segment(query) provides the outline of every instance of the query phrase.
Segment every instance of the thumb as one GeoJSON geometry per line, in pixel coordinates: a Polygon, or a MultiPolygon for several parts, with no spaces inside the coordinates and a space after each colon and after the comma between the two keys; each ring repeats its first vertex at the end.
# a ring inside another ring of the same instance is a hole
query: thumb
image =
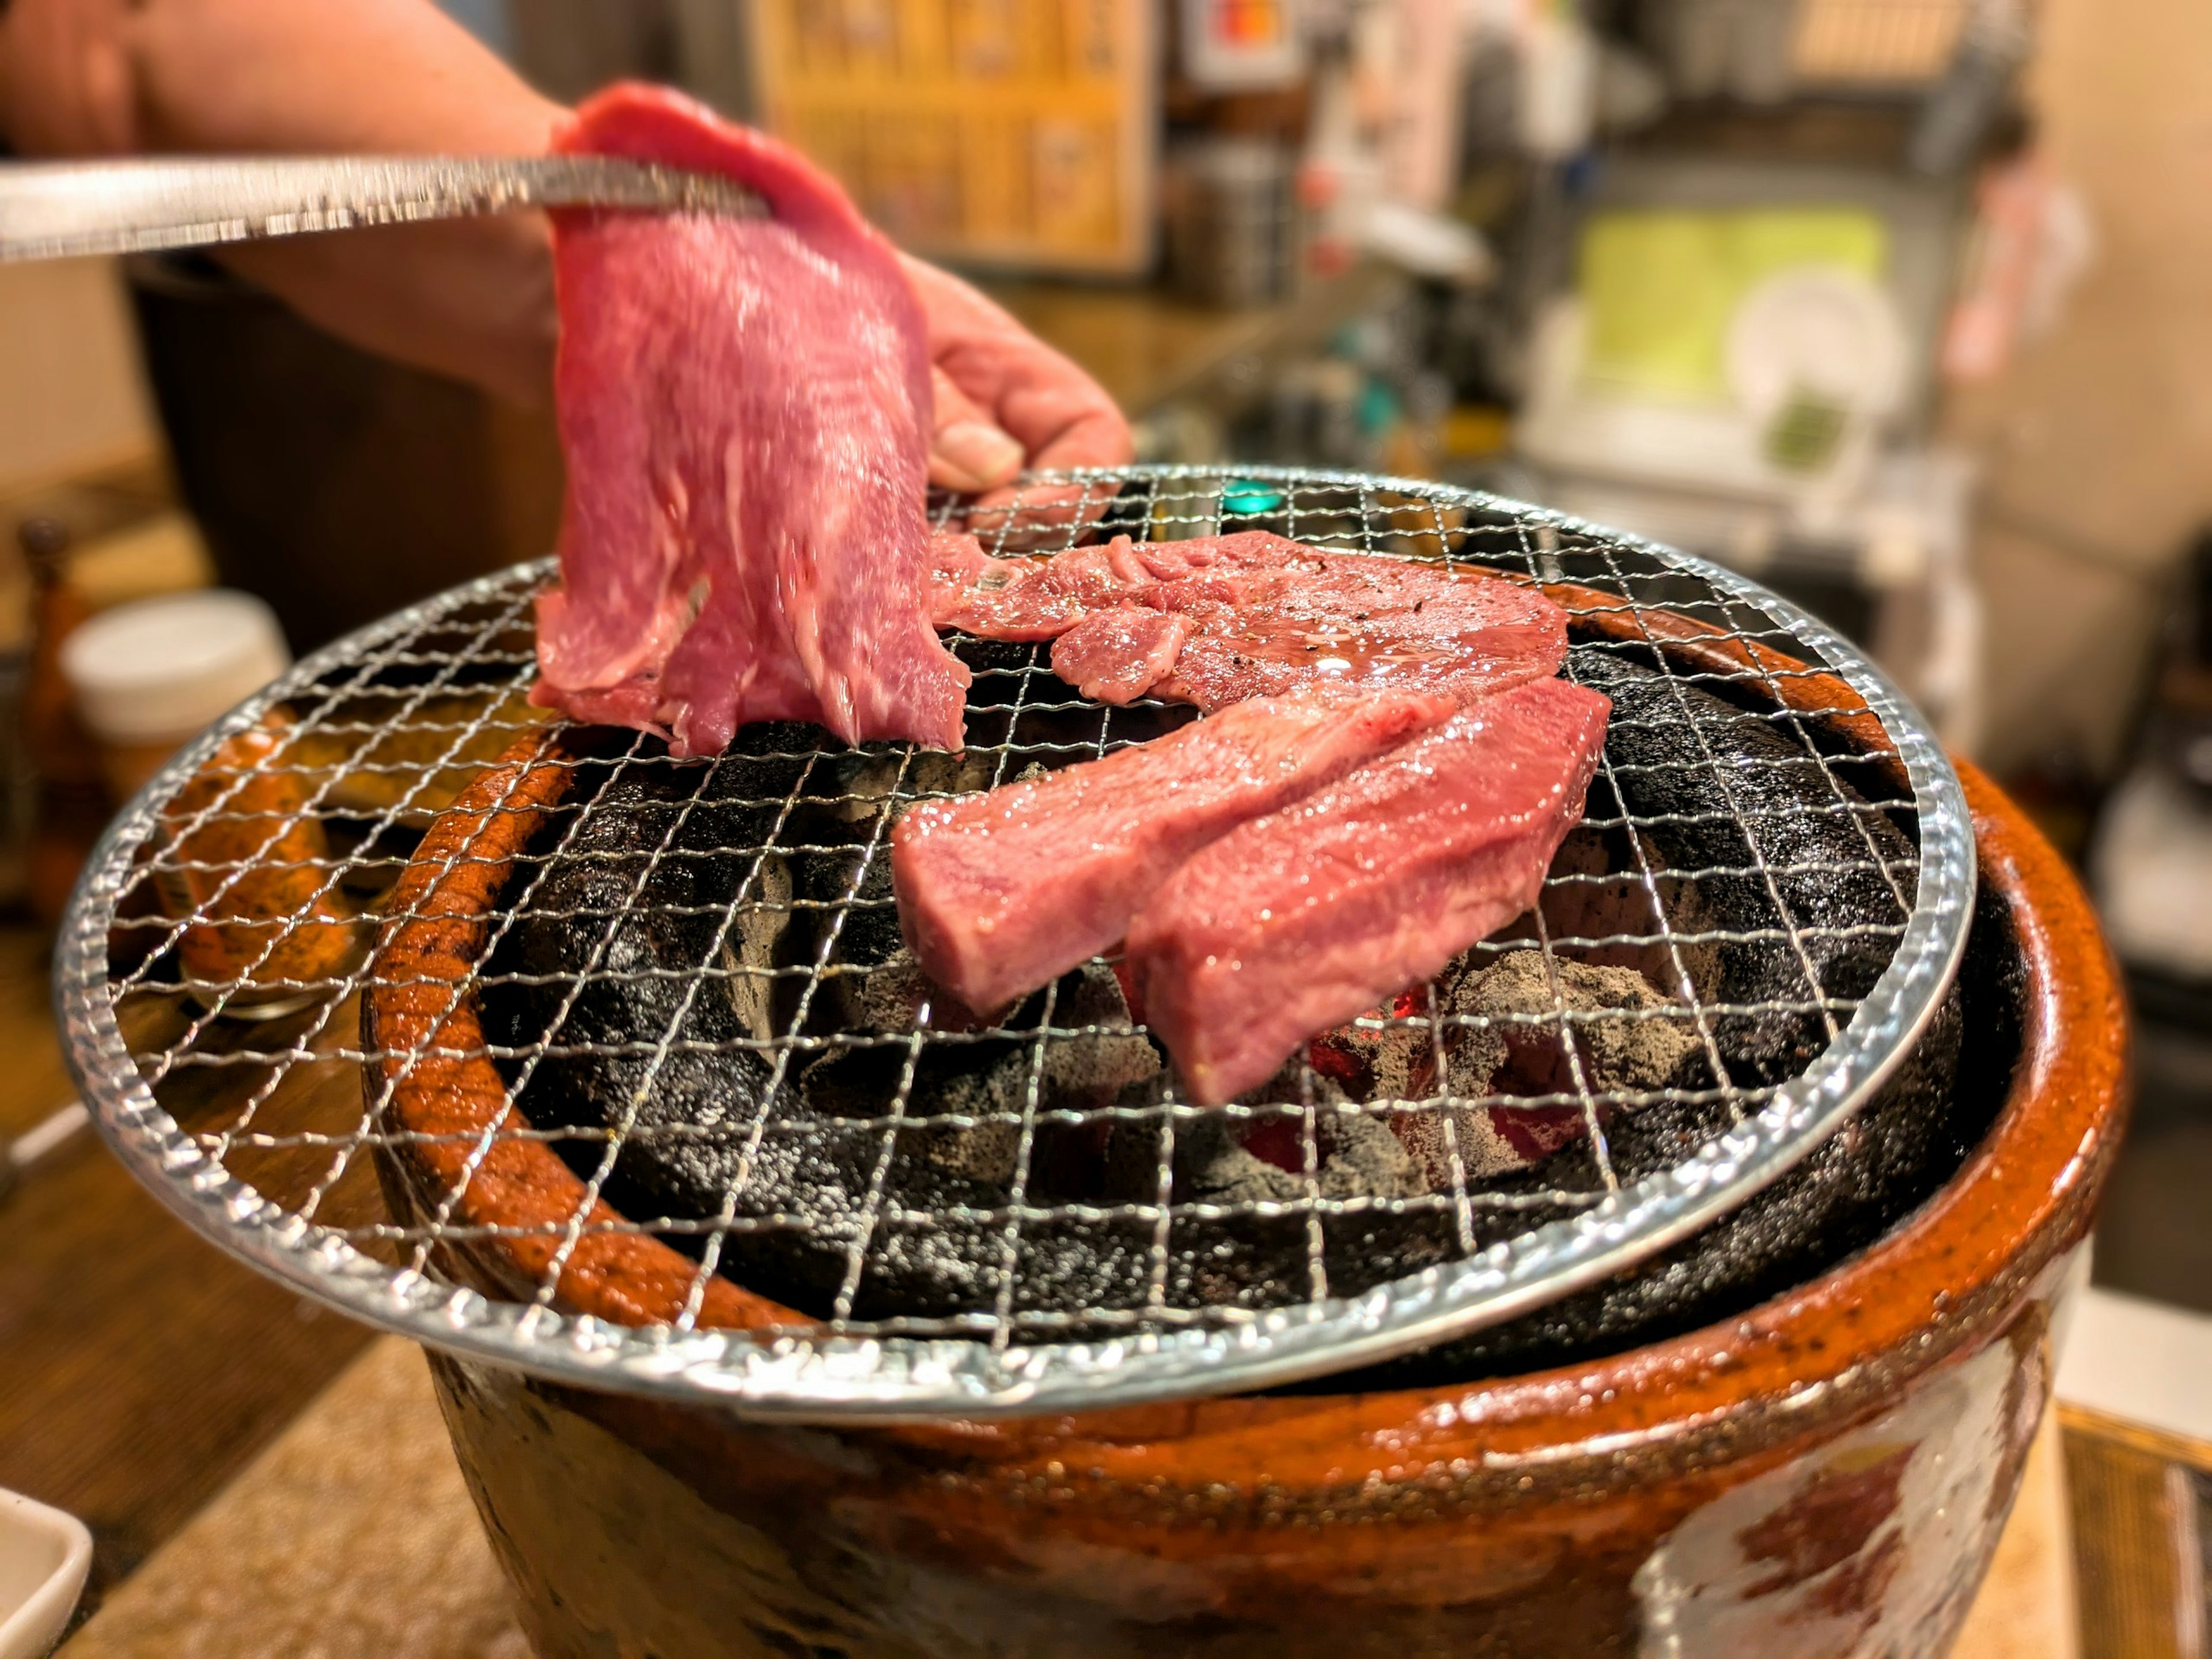
{"type": "Polygon", "coordinates": [[[931,484],[959,492],[973,493],[1002,486],[1017,477],[1025,456],[1021,445],[994,422],[981,409],[966,396],[941,368],[932,368],[934,416],[928,475],[931,484]]]}

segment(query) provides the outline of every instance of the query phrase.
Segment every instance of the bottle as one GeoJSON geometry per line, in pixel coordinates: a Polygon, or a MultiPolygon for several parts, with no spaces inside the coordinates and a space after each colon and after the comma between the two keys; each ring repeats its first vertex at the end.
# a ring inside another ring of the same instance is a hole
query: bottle
{"type": "Polygon", "coordinates": [[[1950,177],[1964,170],[2000,118],[2029,49],[2027,26],[2016,0],[1983,0],[1972,9],[1960,32],[1951,62],[1922,104],[1906,148],[1908,166],[1925,177],[1950,177]]]}
{"type": "Polygon", "coordinates": [[[89,604],[68,578],[69,532],[59,522],[41,517],[24,522],[18,538],[32,583],[32,641],[20,715],[24,754],[37,780],[25,857],[25,900],[35,919],[49,928],[58,924],[83,864],[103,830],[111,811],[98,751],[80,725],[60,663],[63,643],[90,614],[89,604]]]}

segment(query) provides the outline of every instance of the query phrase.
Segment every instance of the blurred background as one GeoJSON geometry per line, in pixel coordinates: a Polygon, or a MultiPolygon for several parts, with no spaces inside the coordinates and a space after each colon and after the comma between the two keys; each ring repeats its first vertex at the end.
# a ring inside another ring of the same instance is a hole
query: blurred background
{"type": "MultiPolygon", "coordinates": [[[[1145,459],[1356,467],[1483,486],[1654,536],[1755,575],[1866,645],[1947,736],[2017,793],[2092,883],[2139,1012],[2137,1116],[2098,1243],[2096,1276],[2117,1289],[2212,1310],[2212,9],[2175,0],[453,0],[447,9],[557,97],[632,76],[674,82],[805,149],[900,243],[963,270],[1100,380],[1133,418],[1145,459]]],[[[129,599],[220,583],[266,599],[295,653],[471,574],[550,550],[561,487],[550,418],[352,351],[204,264],[169,261],[0,267],[0,1023],[23,1032],[0,1104],[0,1142],[44,1124],[72,1092],[43,1022],[46,932],[118,787],[74,727],[55,674],[58,641],[85,616],[129,599]]]]}

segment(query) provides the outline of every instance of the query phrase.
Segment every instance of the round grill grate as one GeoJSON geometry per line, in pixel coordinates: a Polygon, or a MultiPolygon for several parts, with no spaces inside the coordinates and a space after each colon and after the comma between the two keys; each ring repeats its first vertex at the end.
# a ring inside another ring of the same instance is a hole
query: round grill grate
{"type": "Polygon", "coordinates": [[[1188,711],[1088,703],[1049,673],[1044,647],[957,641],[975,672],[965,757],[838,745],[811,727],[753,727],[716,761],[678,762],[638,734],[559,731],[531,707],[531,605],[550,566],[520,567],[415,607],[312,657],[179,757],[110,829],[71,907],[57,957],[58,1002],[87,1099],[118,1153],[175,1210],[226,1249],[362,1317],[453,1351],[590,1385],[724,1401],[763,1415],[878,1417],[1060,1410],[1256,1386],[1347,1369],[1519,1316],[1649,1258],[1773,1182],[1861,1107],[1913,1045],[1951,984],[1972,908],[1973,845],[1959,783],[1919,717],[1852,647],[1785,602],[1714,566],[1542,511],[1441,486],[1303,471],[1157,468],[1042,480],[989,508],[939,503],[997,551],[1046,553],[1114,531],[1159,540],[1253,526],[1325,547],[1462,562],[1548,586],[1574,624],[1569,672],[1615,697],[1604,765],[1536,911],[1227,1109],[1189,1106],[1122,1001],[1109,963],[1073,974],[986,1030],[938,1021],[897,951],[884,842],[905,805],[1141,742],[1188,711]]]}

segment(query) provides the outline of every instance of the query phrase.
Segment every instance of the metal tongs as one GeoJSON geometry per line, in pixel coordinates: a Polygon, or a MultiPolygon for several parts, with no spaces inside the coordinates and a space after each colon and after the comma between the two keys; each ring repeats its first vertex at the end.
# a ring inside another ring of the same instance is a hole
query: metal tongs
{"type": "Polygon", "coordinates": [[[758,195],[726,178],[607,157],[270,157],[247,156],[0,166],[0,262],[166,251],[383,225],[471,217],[540,208],[580,207],[766,216],[769,209],[758,195]]]}

